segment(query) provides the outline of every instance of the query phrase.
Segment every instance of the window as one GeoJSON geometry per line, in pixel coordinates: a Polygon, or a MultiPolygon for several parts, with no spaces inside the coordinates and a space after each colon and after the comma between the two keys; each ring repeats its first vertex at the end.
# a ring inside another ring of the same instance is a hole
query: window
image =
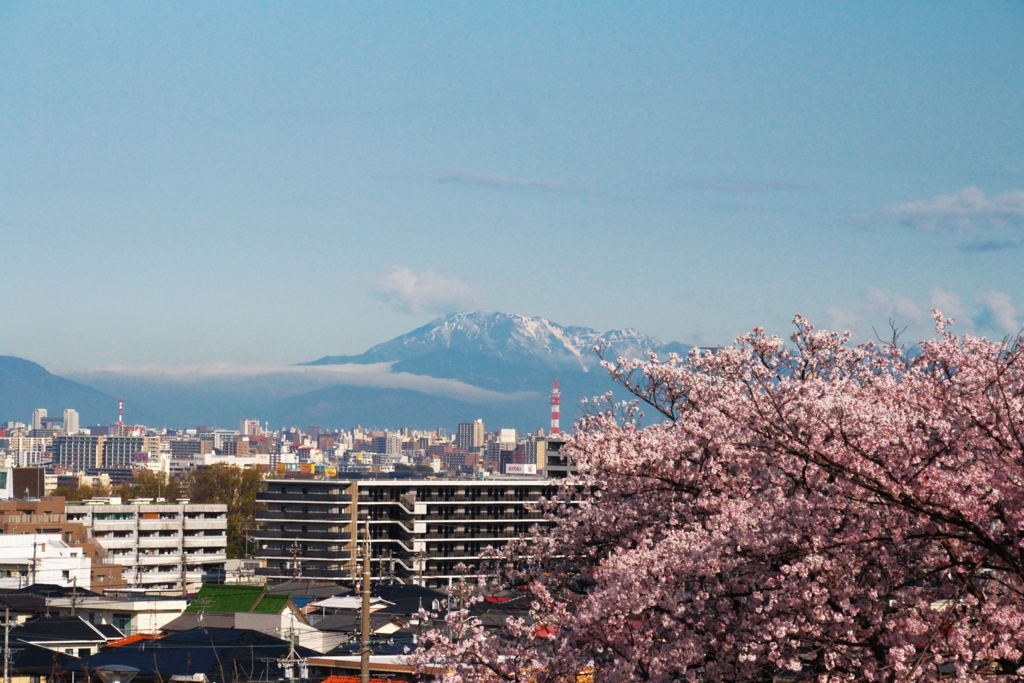
{"type": "Polygon", "coordinates": [[[91,653],[90,648],[79,648],[78,651],[78,657],[88,657],[91,653]]]}
{"type": "Polygon", "coordinates": [[[113,625],[127,636],[131,635],[131,614],[118,613],[114,613],[112,619],[113,625]]]}
{"type": "Polygon", "coordinates": [[[62,579],[65,581],[70,581],[70,570],[62,570],[62,579]]]}

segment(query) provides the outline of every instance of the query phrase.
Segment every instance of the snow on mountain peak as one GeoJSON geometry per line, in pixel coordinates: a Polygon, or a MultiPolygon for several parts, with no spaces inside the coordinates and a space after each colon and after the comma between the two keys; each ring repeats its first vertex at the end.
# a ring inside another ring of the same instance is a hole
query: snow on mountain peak
{"type": "Polygon", "coordinates": [[[599,366],[599,360],[593,350],[594,345],[602,338],[611,343],[611,355],[641,357],[661,351],[666,345],[656,339],[643,335],[632,329],[612,330],[603,334],[594,329],[585,327],[564,327],[545,318],[495,312],[462,312],[445,316],[411,332],[374,347],[360,357],[364,361],[399,361],[447,350],[554,369],[589,371],[599,366]]]}

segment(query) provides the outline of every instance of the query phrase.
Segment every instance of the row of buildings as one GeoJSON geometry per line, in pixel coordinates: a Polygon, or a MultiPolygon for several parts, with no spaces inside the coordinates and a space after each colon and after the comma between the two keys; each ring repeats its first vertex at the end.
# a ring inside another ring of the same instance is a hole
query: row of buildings
{"type": "Polygon", "coordinates": [[[356,475],[396,472],[404,467],[428,468],[434,474],[486,476],[496,474],[536,475],[544,470],[547,439],[542,431],[523,435],[508,427],[487,433],[481,420],[459,424],[456,433],[449,435],[445,429],[382,431],[357,428],[350,430],[328,430],[313,426],[304,429],[290,428],[271,431],[257,420],[243,420],[238,430],[199,428],[179,431],[119,423],[103,426],[79,427],[76,410],[66,409],[64,420],[47,419],[45,408],[34,411],[31,426],[11,421],[0,426],[0,467],[58,467],[81,473],[145,468],[171,475],[183,473],[200,466],[222,463],[247,468],[264,468],[280,472],[356,475]]]}
{"type": "MultiPolygon", "coordinates": [[[[269,478],[259,498],[263,508],[253,522],[251,552],[260,564],[255,573],[268,580],[302,577],[339,581],[352,579],[357,543],[368,531],[374,579],[438,587],[481,568],[480,557],[486,548],[527,536],[550,523],[537,503],[557,493],[557,477],[568,474],[569,466],[559,454],[560,440],[547,441],[546,477],[428,478],[269,478]]],[[[91,589],[128,588],[159,593],[190,592],[204,580],[226,576],[227,505],[153,499],[120,500],[117,496],[71,502],[59,498],[15,499],[0,503],[0,528],[4,559],[0,573],[0,587],[21,587],[39,581],[38,576],[49,576],[46,582],[91,589]]]]}
{"type": "Polygon", "coordinates": [[[68,503],[61,496],[37,499],[14,499],[0,502],[0,588],[22,588],[38,583],[100,591],[111,589],[141,590],[159,594],[182,594],[197,589],[202,581],[225,576],[227,537],[227,506],[222,504],[193,504],[187,501],[169,502],[151,499],[123,501],[116,497],[68,503]]]}

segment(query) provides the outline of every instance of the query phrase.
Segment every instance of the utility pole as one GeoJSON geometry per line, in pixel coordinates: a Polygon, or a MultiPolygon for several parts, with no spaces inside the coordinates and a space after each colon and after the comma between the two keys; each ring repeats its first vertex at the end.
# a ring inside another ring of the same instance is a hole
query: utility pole
{"type": "Polygon", "coordinates": [[[10,672],[7,667],[7,661],[10,657],[10,649],[8,649],[9,642],[8,641],[10,633],[10,607],[3,607],[3,683],[10,683],[10,672]]]}
{"type": "Polygon", "coordinates": [[[370,559],[371,551],[369,521],[367,521],[365,529],[366,540],[363,561],[363,576],[361,618],[361,646],[360,650],[361,660],[361,683],[369,683],[370,679],[370,559]]]}
{"type": "Polygon", "coordinates": [[[289,549],[292,557],[293,578],[297,579],[301,578],[301,565],[298,557],[302,547],[298,544],[298,540],[295,539],[289,549]]]}
{"type": "Polygon", "coordinates": [[[4,645],[3,656],[4,660],[3,665],[3,683],[10,683],[9,668],[9,608],[5,608],[4,631],[4,645]]]}
{"type": "Polygon", "coordinates": [[[71,616],[76,617],[77,588],[77,574],[73,579],[73,591],[71,601],[71,616]]]}

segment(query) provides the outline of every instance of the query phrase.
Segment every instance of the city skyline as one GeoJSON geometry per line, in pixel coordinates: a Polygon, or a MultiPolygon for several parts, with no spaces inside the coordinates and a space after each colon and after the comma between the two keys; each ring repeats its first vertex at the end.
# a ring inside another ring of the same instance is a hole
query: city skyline
{"type": "Polygon", "coordinates": [[[999,338],[1021,326],[1024,290],[1015,274],[1024,233],[1024,137],[1014,122],[1023,108],[1019,5],[900,7],[860,3],[829,6],[551,6],[441,8],[188,6],[7,5],[0,15],[0,154],[0,234],[9,254],[0,277],[0,353],[24,357],[63,372],[110,365],[168,368],[205,364],[288,365],[330,354],[354,354],[453,310],[500,310],[602,329],[631,327],[664,340],[719,345],[757,325],[788,336],[792,314],[802,313],[819,327],[851,329],[863,340],[892,315],[915,337],[929,334],[932,305],[959,319],[957,329],[999,338]]]}

